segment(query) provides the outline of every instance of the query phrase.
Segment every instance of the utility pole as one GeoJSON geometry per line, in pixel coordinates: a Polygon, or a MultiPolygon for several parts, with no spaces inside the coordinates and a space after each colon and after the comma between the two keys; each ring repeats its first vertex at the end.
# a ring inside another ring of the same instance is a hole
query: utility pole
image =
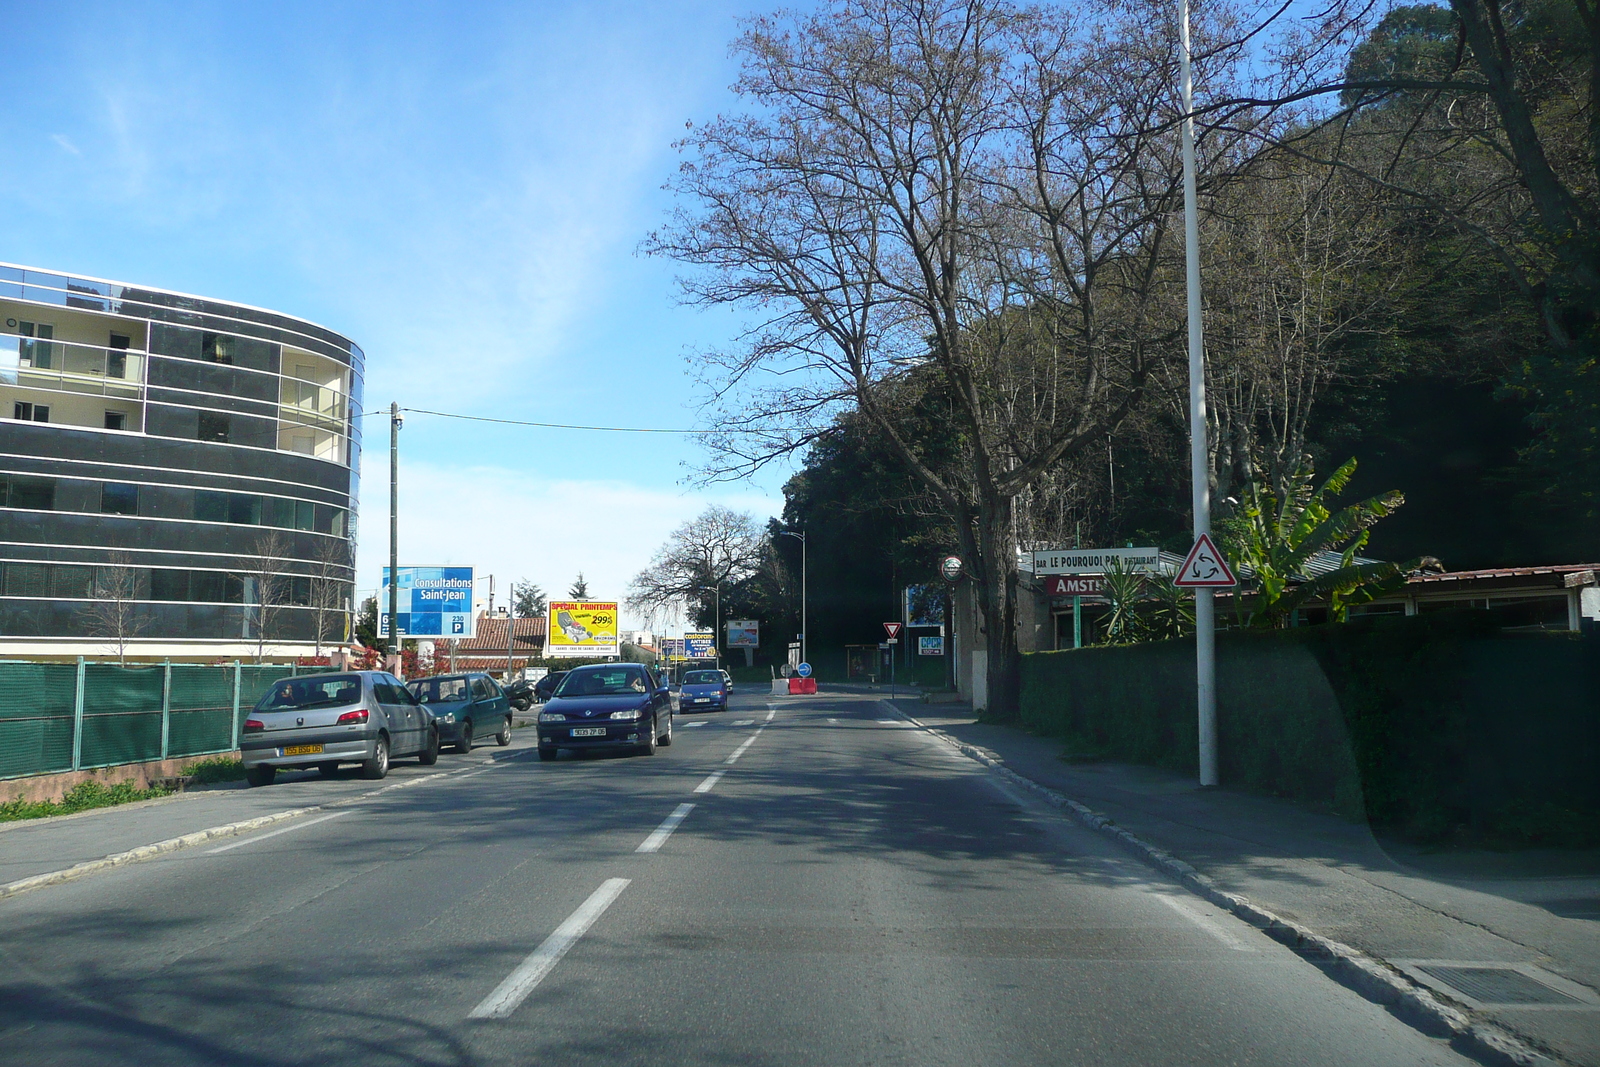
{"type": "Polygon", "coordinates": [[[390,494],[389,594],[388,605],[390,638],[388,653],[393,659],[394,670],[398,674],[401,643],[398,631],[398,469],[398,439],[403,420],[397,401],[391,403],[390,494]]]}
{"type": "Polygon", "coordinates": [[[515,584],[512,580],[508,585],[507,609],[508,614],[507,655],[506,679],[507,685],[511,680],[511,676],[513,669],[513,654],[514,626],[516,605],[515,596],[515,584]]]}
{"type": "MultiPolygon", "coordinates": [[[[1186,269],[1193,531],[1196,540],[1210,533],[1210,475],[1200,275],[1200,264],[1190,27],[1190,0],[1180,0],[1180,72],[1182,109],[1181,142],[1185,204],[1185,255],[1186,269]]],[[[1219,783],[1215,686],[1215,628],[1213,591],[1208,588],[1196,588],[1197,705],[1200,786],[1215,786],[1219,783]]]]}

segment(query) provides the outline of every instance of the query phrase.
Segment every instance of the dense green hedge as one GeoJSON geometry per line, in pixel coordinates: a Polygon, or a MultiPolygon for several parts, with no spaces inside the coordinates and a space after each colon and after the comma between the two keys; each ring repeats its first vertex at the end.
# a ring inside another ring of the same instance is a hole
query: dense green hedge
{"type": "MultiPolygon", "coordinates": [[[[1507,843],[1600,843],[1600,639],[1563,634],[1501,634],[1487,612],[1453,612],[1407,618],[1370,618],[1346,624],[1270,632],[1227,632],[1218,638],[1218,707],[1221,781],[1231,787],[1307,801],[1426,841],[1462,835],[1507,843]]],[[[1024,657],[1021,714],[1025,726],[1066,739],[1073,754],[1142,762],[1195,773],[1197,762],[1193,641],[1032,654],[1024,657]]]]}

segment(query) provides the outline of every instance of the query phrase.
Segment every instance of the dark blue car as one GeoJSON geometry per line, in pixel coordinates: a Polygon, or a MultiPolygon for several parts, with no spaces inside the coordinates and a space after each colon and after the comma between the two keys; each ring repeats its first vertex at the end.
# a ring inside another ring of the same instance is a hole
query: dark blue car
{"type": "Polygon", "coordinates": [[[701,711],[725,711],[728,705],[729,687],[724,673],[717,670],[694,670],[686,673],[681,686],[679,708],[682,713],[701,711]]]}
{"type": "Polygon", "coordinates": [[[655,672],[642,664],[616,663],[578,667],[568,672],[540,712],[537,729],[540,760],[554,759],[562,748],[577,751],[618,749],[652,756],[658,745],[671,745],[673,713],[669,689],[655,672]]]}

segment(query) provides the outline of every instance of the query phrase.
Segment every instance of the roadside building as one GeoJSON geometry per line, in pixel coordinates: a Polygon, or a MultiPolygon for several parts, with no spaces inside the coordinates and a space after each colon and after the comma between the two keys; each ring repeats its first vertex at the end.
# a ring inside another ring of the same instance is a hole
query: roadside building
{"type": "MultiPolygon", "coordinates": [[[[507,680],[508,657],[510,664],[510,678],[520,677],[522,672],[543,656],[546,632],[546,618],[542,616],[515,619],[510,635],[510,652],[508,656],[508,617],[502,612],[479,613],[475,621],[475,637],[456,640],[454,652],[454,671],[481,671],[503,681],[507,680]]],[[[451,656],[448,640],[435,641],[435,660],[451,656]]]]}
{"type": "Polygon", "coordinates": [[[304,654],[348,639],[364,355],[350,339],[310,322],[248,305],[0,263],[0,658],[109,658],[122,649],[131,659],[208,661],[265,655],[280,660],[304,654]]]}

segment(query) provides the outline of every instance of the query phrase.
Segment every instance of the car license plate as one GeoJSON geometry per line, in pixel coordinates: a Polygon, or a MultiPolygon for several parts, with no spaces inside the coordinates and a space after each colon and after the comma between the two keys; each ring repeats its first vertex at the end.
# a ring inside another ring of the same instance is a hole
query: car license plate
{"type": "Polygon", "coordinates": [[[694,698],[690,703],[700,704],[709,703],[709,698],[694,698]]]}
{"type": "Polygon", "coordinates": [[[606,735],[607,731],[606,727],[579,727],[571,730],[571,736],[576,737],[602,737],[606,735]]]}
{"type": "Polygon", "coordinates": [[[317,754],[323,753],[325,747],[321,744],[303,744],[305,745],[284,746],[281,751],[282,756],[295,756],[317,754]]]}

